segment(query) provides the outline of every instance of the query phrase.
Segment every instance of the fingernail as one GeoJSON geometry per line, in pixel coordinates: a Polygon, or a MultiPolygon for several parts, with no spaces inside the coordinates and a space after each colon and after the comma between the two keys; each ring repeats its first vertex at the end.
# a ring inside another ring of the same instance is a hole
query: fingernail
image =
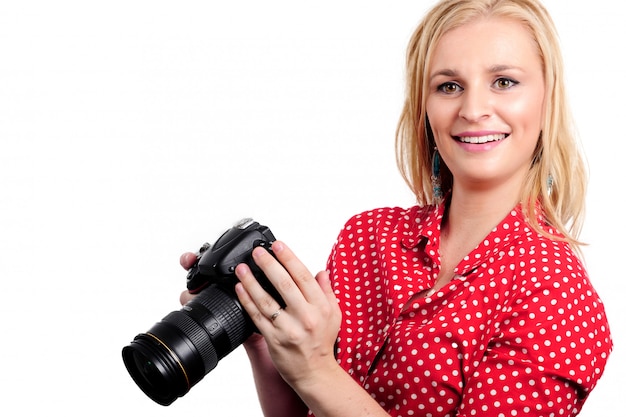
{"type": "Polygon", "coordinates": [[[272,243],[272,250],[276,253],[282,251],[284,248],[284,244],[283,246],[282,242],[276,241],[272,243]]]}
{"type": "Polygon", "coordinates": [[[260,247],[256,247],[252,252],[252,254],[254,258],[258,258],[262,256],[263,256],[264,252],[266,252],[266,250],[260,247]]]}
{"type": "Polygon", "coordinates": [[[246,264],[242,263],[240,264],[238,264],[235,269],[235,272],[237,276],[241,276],[247,273],[249,269],[249,268],[246,264]]]}

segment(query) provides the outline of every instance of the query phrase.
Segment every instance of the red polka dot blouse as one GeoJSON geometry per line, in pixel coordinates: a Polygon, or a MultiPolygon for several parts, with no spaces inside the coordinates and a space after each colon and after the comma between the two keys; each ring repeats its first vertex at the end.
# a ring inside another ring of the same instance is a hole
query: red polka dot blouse
{"type": "Polygon", "coordinates": [[[356,215],[346,223],[331,254],[328,267],[343,314],[343,321],[337,343],[337,362],[393,416],[572,416],[577,414],[602,373],[612,346],[609,329],[602,302],[591,285],[584,267],[567,243],[550,239],[534,231],[525,220],[519,208],[512,211],[455,269],[455,278],[437,292],[429,293],[439,269],[439,235],[443,207],[414,207],[409,209],[385,208],[356,215]]]}

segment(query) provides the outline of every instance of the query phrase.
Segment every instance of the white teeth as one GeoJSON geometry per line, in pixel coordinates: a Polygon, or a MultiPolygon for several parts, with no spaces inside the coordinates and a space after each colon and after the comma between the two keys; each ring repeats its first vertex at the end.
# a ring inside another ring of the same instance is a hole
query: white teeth
{"type": "Polygon", "coordinates": [[[489,135],[473,137],[459,137],[459,141],[466,143],[481,144],[494,141],[498,141],[504,139],[506,136],[506,134],[493,134],[489,135]]]}

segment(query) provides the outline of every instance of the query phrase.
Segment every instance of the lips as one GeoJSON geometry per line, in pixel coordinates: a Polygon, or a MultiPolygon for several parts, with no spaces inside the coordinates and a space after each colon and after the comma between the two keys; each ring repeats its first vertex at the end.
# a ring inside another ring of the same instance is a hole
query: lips
{"type": "Polygon", "coordinates": [[[476,136],[454,136],[454,139],[463,143],[480,144],[484,144],[484,143],[501,141],[510,135],[502,133],[500,134],[491,134],[476,136]]]}

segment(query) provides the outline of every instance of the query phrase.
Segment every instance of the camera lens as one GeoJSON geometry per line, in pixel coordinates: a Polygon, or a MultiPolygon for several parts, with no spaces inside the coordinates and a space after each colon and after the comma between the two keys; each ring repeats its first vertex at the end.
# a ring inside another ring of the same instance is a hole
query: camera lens
{"type": "Polygon", "coordinates": [[[127,346],[122,349],[122,357],[129,374],[146,395],[159,404],[168,406],[179,397],[183,396],[198,382],[217,365],[218,361],[228,354],[246,340],[255,329],[229,286],[223,287],[212,285],[201,292],[180,310],[172,312],[157,323],[147,332],[140,334],[127,346]]]}
{"type": "Polygon", "coordinates": [[[130,349],[128,354],[133,356],[127,360],[129,360],[132,367],[137,371],[135,375],[140,379],[138,383],[153,392],[156,397],[166,401],[168,391],[166,382],[168,381],[164,376],[161,369],[143,354],[139,351],[130,349]]]}

